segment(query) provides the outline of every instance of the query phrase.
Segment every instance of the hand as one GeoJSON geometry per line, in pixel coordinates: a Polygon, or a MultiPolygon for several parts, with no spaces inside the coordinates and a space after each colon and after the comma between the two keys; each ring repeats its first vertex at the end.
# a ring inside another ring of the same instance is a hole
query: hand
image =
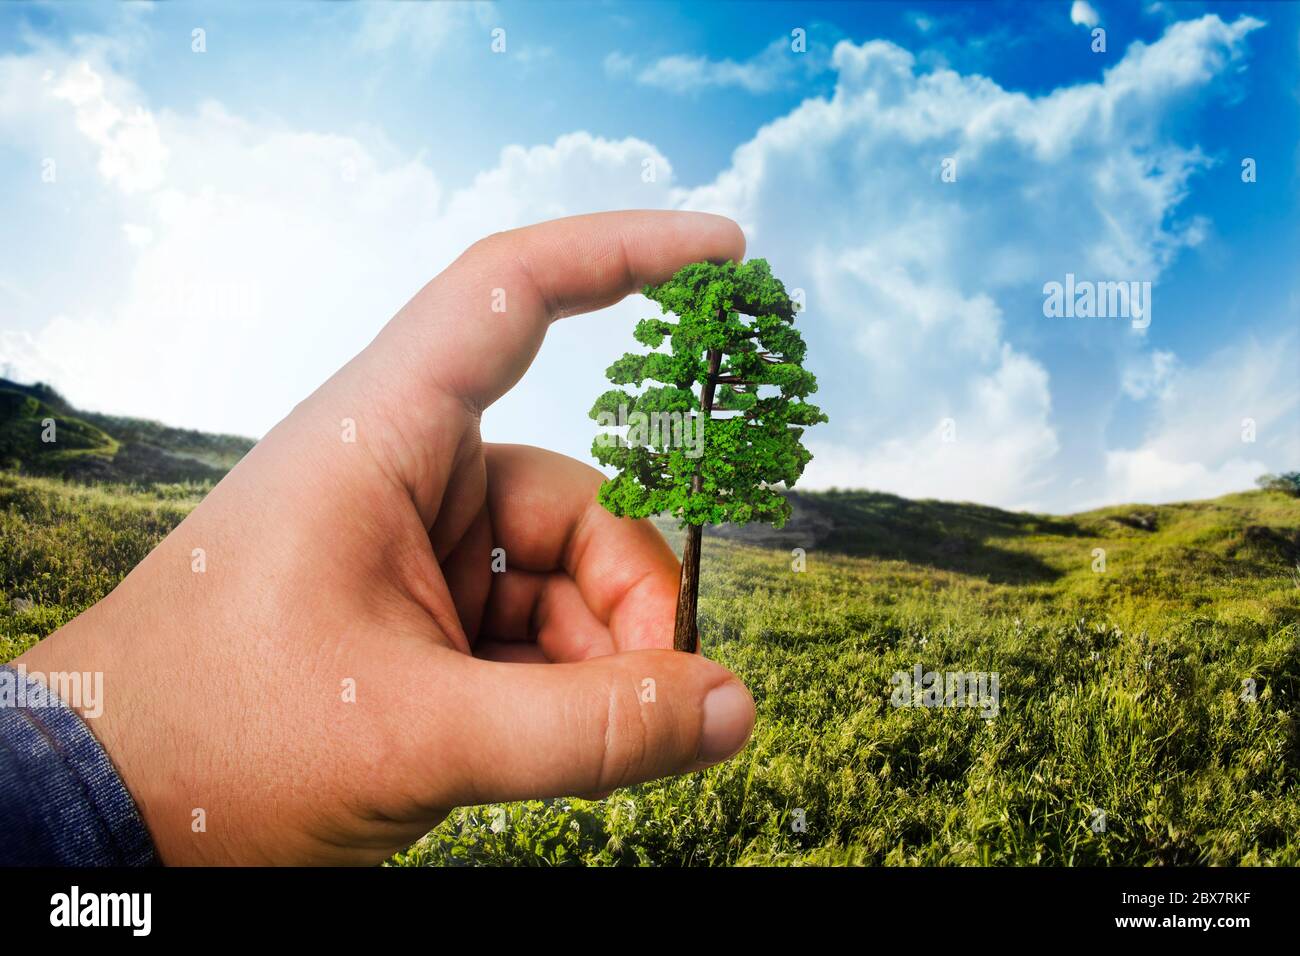
{"type": "Polygon", "coordinates": [[[473,246],[410,301],[365,350],[292,411],[108,597],[22,656],[30,672],[103,671],[104,713],[89,722],[135,798],[164,863],[376,863],[419,838],[458,805],[607,791],[722,761],[745,745],[755,720],[752,698],[728,670],[701,657],[670,651],[679,564],[652,524],[612,517],[595,502],[601,474],[584,464],[540,449],[481,443],[479,414],[522,377],[556,317],[601,308],[695,260],[741,259],[745,240],[734,222],[700,213],[635,212],[576,217],[491,236],[473,246]],[[493,548],[504,548],[507,571],[493,574],[493,548]],[[492,311],[495,288],[505,290],[506,312],[492,311]],[[642,702],[644,680],[654,680],[654,702],[642,702]],[[355,423],[355,442],[346,441],[346,419],[355,423]]]}

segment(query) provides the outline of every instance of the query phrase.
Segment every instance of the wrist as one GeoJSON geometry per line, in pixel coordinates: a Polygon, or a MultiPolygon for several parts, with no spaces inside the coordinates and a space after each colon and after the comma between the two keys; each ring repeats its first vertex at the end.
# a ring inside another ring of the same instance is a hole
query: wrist
{"type": "Polygon", "coordinates": [[[166,725],[148,716],[148,689],[139,685],[138,676],[118,651],[130,642],[130,635],[118,631],[117,616],[107,600],[87,610],[10,663],[48,686],[81,691],[64,695],[64,703],[80,717],[103,750],[134,803],[163,863],[184,862],[169,824],[176,811],[169,807],[164,785],[176,775],[166,764],[169,752],[165,739],[166,725]]]}

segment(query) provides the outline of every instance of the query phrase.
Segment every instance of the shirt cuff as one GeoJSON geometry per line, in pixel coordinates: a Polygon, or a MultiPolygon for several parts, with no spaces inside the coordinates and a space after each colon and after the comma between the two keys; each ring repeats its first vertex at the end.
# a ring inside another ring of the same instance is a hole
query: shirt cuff
{"type": "Polygon", "coordinates": [[[0,865],[109,866],[140,866],[158,862],[152,842],[135,803],[102,747],[80,715],[22,666],[0,665],[0,865]]]}

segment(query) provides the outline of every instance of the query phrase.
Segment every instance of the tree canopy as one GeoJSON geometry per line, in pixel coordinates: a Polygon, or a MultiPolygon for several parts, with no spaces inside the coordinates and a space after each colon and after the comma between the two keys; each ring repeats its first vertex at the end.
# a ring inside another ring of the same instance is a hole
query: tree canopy
{"type": "Polygon", "coordinates": [[[805,400],[818,389],[814,375],[802,367],[806,345],[793,323],[798,307],[762,258],[742,263],[696,263],[683,267],[668,282],[644,288],[644,294],[661,306],[663,317],[642,319],[635,328],[635,339],[651,351],[626,354],[607,369],[607,378],[620,387],[603,393],[589,412],[602,425],[629,425],[628,435],[597,435],[592,454],[604,465],[618,468],[618,475],[602,484],[598,499],[612,514],[639,517],[668,512],[688,525],[761,520],[782,526],[790,511],[778,485],[793,486],[812,457],[800,441],[805,427],[828,420],[819,408],[805,400]]]}

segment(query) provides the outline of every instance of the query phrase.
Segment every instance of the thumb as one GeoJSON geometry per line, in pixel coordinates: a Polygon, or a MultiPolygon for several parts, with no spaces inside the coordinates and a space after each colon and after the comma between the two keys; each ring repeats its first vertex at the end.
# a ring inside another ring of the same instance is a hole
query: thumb
{"type": "Polygon", "coordinates": [[[458,780],[453,783],[453,806],[532,798],[599,793],[673,774],[697,771],[732,756],[748,742],[756,714],[748,689],[725,668],[699,656],[661,650],[640,650],[565,664],[529,664],[473,661],[459,706],[458,780]]]}

